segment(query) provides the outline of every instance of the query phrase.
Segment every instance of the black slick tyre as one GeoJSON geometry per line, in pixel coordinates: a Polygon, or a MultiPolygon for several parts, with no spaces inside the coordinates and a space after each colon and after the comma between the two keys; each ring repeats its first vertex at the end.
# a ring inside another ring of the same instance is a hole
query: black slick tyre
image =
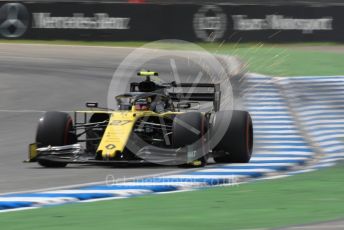
{"type": "MultiPolygon", "coordinates": [[[[68,145],[76,143],[75,135],[71,132],[73,127],[73,123],[72,119],[69,114],[62,112],[53,111],[49,112],[46,112],[43,117],[39,121],[37,129],[36,138],[37,147],[58,146],[68,145]]],[[[42,166],[47,167],[65,167],[68,163],[51,161],[44,159],[38,159],[38,163],[42,166]]]]}

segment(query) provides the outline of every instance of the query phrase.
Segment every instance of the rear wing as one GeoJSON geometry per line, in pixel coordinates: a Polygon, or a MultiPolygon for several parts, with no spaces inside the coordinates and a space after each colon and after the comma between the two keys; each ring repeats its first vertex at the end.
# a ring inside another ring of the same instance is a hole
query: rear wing
{"type": "Polygon", "coordinates": [[[204,83],[177,83],[173,82],[171,85],[172,89],[177,88],[206,88],[210,89],[210,92],[204,93],[199,93],[195,92],[187,93],[172,92],[168,92],[170,97],[172,100],[177,102],[182,101],[212,101],[213,103],[214,109],[215,111],[219,111],[220,107],[220,99],[221,97],[220,84],[204,83]]]}

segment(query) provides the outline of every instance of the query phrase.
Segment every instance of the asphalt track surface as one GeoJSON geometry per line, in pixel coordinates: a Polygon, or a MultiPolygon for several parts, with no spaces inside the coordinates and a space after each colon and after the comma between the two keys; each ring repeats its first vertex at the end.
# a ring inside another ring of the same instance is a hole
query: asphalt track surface
{"type": "MultiPolygon", "coordinates": [[[[61,111],[71,111],[84,108],[85,101],[97,101],[106,106],[108,88],[114,72],[122,60],[134,49],[128,48],[86,47],[35,45],[0,44],[0,193],[16,192],[87,183],[93,182],[104,181],[107,175],[111,175],[118,179],[162,173],[179,170],[175,167],[155,167],[123,168],[81,165],[71,165],[64,169],[49,169],[43,168],[36,164],[26,164],[22,163],[27,157],[28,144],[34,141],[36,127],[38,120],[42,115],[44,111],[54,110],[61,111]]],[[[170,76],[172,72],[168,59],[164,60],[154,60],[147,64],[147,68],[160,72],[162,76],[170,76]]],[[[187,76],[196,76],[199,70],[185,61],[176,59],[176,64],[180,77],[187,76]]],[[[123,84],[120,78],[117,84],[123,84]]],[[[132,68],[136,68],[133,63],[132,68]]]]}
{"type": "Polygon", "coordinates": [[[278,230],[326,230],[324,229],[333,230],[340,230],[344,229],[344,221],[342,220],[336,220],[338,221],[328,222],[324,222],[315,224],[305,225],[295,226],[286,228],[282,228],[278,230]]]}
{"type": "MultiPolygon", "coordinates": [[[[68,111],[82,108],[86,100],[98,101],[102,104],[106,104],[107,91],[114,72],[122,60],[134,49],[124,48],[82,47],[39,45],[16,45],[0,44],[0,156],[0,193],[15,192],[19,191],[32,190],[102,181],[109,175],[119,179],[124,179],[130,177],[172,172],[180,169],[172,167],[156,167],[122,168],[83,165],[69,166],[65,169],[46,169],[34,164],[23,164],[22,161],[26,158],[27,144],[33,141],[37,122],[43,111],[54,110],[64,110],[68,111]]],[[[170,76],[172,71],[168,61],[161,59],[147,63],[147,68],[158,71],[164,76],[170,76]]],[[[338,221],[306,226],[296,226],[285,229],[343,229],[343,221],[338,221]]],[[[180,76],[196,76],[199,71],[199,67],[177,60],[177,67],[180,76]]],[[[125,88],[122,79],[118,79],[118,84],[125,88]]],[[[129,67],[135,69],[135,64],[129,67]]]]}

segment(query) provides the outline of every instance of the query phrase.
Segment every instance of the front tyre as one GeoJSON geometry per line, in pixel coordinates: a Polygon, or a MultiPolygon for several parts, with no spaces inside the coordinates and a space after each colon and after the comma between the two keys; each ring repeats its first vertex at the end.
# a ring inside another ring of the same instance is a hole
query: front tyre
{"type": "MultiPolygon", "coordinates": [[[[40,118],[37,129],[36,138],[37,147],[60,146],[72,144],[76,143],[76,137],[72,131],[73,125],[73,121],[69,114],[62,112],[53,111],[49,112],[46,112],[42,118],[40,118]]],[[[42,166],[47,167],[65,167],[68,163],[57,162],[51,161],[44,159],[38,159],[38,163],[42,166]]]]}

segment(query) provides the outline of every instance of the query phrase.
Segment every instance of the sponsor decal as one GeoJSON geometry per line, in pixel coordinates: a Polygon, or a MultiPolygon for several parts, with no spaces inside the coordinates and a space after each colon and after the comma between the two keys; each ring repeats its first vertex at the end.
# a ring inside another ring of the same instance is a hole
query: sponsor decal
{"type": "Polygon", "coordinates": [[[126,30],[130,28],[129,23],[131,18],[121,17],[109,17],[109,15],[105,13],[95,13],[93,17],[86,17],[81,13],[75,13],[70,17],[60,17],[62,16],[55,17],[51,16],[51,13],[33,13],[33,23],[32,28],[49,29],[89,29],[100,30],[105,29],[122,30],[126,30]]]}
{"type": "Polygon", "coordinates": [[[28,27],[29,21],[29,14],[26,8],[23,4],[17,3],[5,3],[0,9],[0,33],[3,37],[8,38],[14,38],[21,37],[26,31],[28,27]]]}
{"type": "Polygon", "coordinates": [[[333,18],[331,17],[327,17],[315,19],[306,19],[288,18],[282,15],[268,15],[262,19],[248,19],[246,15],[233,15],[234,30],[244,31],[261,30],[301,30],[305,34],[313,33],[314,30],[332,30],[332,26],[333,18]]]}
{"type": "Polygon", "coordinates": [[[115,120],[111,122],[110,125],[119,126],[125,125],[131,122],[130,120],[115,120]]]}
{"type": "Polygon", "coordinates": [[[109,150],[116,148],[114,147],[117,147],[113,144],[109,144],[104,147],[109,150]]]}
{"type": "Polygon", "coordinates": [[[223,11],[221,7],[213,5],[205,5],[207,6],[202,6],[194,16],[193,23],[195,33],[198,38],[204,41],[215,41],[223,38],[226,31],[227,23],[227,16],[223,11]]]}

